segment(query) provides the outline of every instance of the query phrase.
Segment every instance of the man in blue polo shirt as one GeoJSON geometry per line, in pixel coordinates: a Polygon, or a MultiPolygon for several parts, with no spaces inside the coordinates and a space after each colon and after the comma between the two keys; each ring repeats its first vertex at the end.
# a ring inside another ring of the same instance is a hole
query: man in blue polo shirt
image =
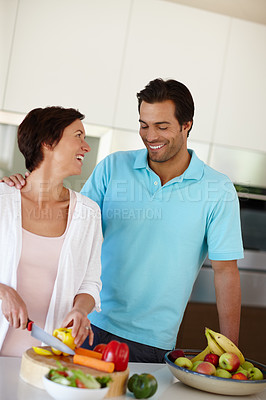
{"type": "Polygon", "coordinates": [[[140,135],[147,149],[135,151],[119,152],[110,155],[97,165],[81,192],[98,203],[102,211],[103,236],[102,259],[102,312],[90,315],[95,337],[95,343],[106,343],[113,339],[126,341],[130,346],[131,361],[162,362],[165,352],[175,346],[177,333],[196,278],[207,254],[212,261],[219,319],[221,332],[238,343],[241,300],[239,274],[236,260],[243,257],[238,200],[236,192],[229,178],[214,170],[199,160],[194,151],[187,149],[187,139],[193,123],[194,105],[190,92],[182,83],[172,80],[165,81],[157,79],[148,84],[138,95],[140,121],[140,135]]]}
{"type": "MultiPolygon", "coordinates": [[[[194,105],[190,92],[182,83],[172,80],[154,79],[138,94],[140,133],[146,149],[136,151],[118,152],[110,155],[97,165],[81,192],[98,203],[102,212],[103,241],[102,252],[102,311],[93,313],[89,317],[93,325],[94,337],[94,346],[99,343],[106,343],[114,339],[128,343],[130,350],[130,360],[144,362],[162,362],[165,352],[173,348],[186,306],[199,271],[207,254],[212,262],[220,331],[237,344],[239,331],[241,300],[239,273],[236,260],[243,257],[238,198],[232,183],[227,177],[204,164],[193,151],[187,148],[187,139],[193,123],[194,105]]],[[[16,185],[25,184],[18,176],[13,178],[16,185]]],[[[83,347],[89,347],[86,341],[83,347]]]]}

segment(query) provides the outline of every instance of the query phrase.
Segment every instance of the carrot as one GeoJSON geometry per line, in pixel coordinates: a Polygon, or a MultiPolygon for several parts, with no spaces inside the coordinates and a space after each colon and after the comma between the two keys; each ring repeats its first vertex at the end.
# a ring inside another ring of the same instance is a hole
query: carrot
{"type": "Polygon", "coordinates": [[[74,363],[95,369],[105,372],[111,373],[113,372],[115,367],[114,363],[101,360],[95,358],[77,354],[76,353],[73,357],[73,361],[74,363]]]}
{"type": "Polygon", "coordinates": [[[92,350],[86,349],[80,347],[75,349],[75,353],[79,355],[82,355],[95,358],[101,360],[102,358],[102,353],[97,352],[92,350]]]}

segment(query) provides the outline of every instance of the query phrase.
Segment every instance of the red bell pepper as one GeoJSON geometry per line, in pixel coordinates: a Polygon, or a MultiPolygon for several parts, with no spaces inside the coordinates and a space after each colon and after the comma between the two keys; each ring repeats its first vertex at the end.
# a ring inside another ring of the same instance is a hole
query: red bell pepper
{"type": "Polygon", "coordinates": [[[103,354],[104,351],[107,345],[108,344],[104,344],[102,343],[97,345],[96,345],[93,350],[94,351],[98,352],[99,353],[103,354]]]}
{"type": "Polygon", "coordinates": [[[114,340],[109,342],[104,350],[102,358],[102,360],[110,362],[113,362],[115,365],[115,371],[123,371],[127,369],[129,358],[129,348],[127,344],[123,343],[114,340]]]}

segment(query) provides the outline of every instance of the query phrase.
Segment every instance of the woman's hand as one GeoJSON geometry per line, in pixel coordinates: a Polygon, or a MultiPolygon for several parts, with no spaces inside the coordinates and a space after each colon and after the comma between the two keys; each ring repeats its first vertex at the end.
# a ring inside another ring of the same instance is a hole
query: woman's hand
{"type": "Polygon", "coordinates": [[[0,178],[0,182],[3,182],[10,186],[14,186],[18,189],[21,189],[26,183],[26,179],[29,175],[31,173],[27,172],[25,174],[25,178],[19,173],[14,174],[9,177],[6,177],[6,176],[1,179],[0,178]]]}
{"type": "Polygon", "coordinates": [[[4,284],[0,284],[0,299],[2,299],[2,310],[3,314],[9,323],[11,327],[15,328],[24,329],[26,328],[28,319],[28,314],[26,305],[22,299],[19,295],[16,290],[4,284]]]}
{"type": "Polygon", "coordinates": [[[81,310],[77,309],[74,307],[67,315],[62,324],[62,327],[72,327],[72,335],[75,339],[74,341],[77,347],[80,347],[83,343],[89,334],[89,344],[92,345],[94,336],[93,332],[90,326],[90,322],[88,318],[87,319],[87,314],[84,314],[81,310]]]}

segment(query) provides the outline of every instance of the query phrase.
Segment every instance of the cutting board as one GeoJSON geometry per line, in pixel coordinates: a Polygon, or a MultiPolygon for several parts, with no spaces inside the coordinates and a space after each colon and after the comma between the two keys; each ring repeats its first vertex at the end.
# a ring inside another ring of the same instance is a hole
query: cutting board
{"type": "MultiPolygon", "coordinates": [[[[44,389],[42,379],[43,376],[48,373],[51,368],[58,368],[56,361],[60,361],[63,366],[72,369],[78,369],[82,370],[86,373],[95,376],[101,376],[110,375],[112,379],[106,398],[118,396],[125,394],[129,372],[129,367],[127,370],[120,372],[114,372],[110,374],[99,371],[94,369],[79,365],[73,363],[73,356],[59,356],[55,355],[47,356],[40,355],[34,352],[35,351],[31,348],[22,354],[22,358],[20,372],[20,377],[26,382],[38,388],[44,389]]],[[[52,349],[46,345],[44,348],[50,350],[52,349]]]]}

